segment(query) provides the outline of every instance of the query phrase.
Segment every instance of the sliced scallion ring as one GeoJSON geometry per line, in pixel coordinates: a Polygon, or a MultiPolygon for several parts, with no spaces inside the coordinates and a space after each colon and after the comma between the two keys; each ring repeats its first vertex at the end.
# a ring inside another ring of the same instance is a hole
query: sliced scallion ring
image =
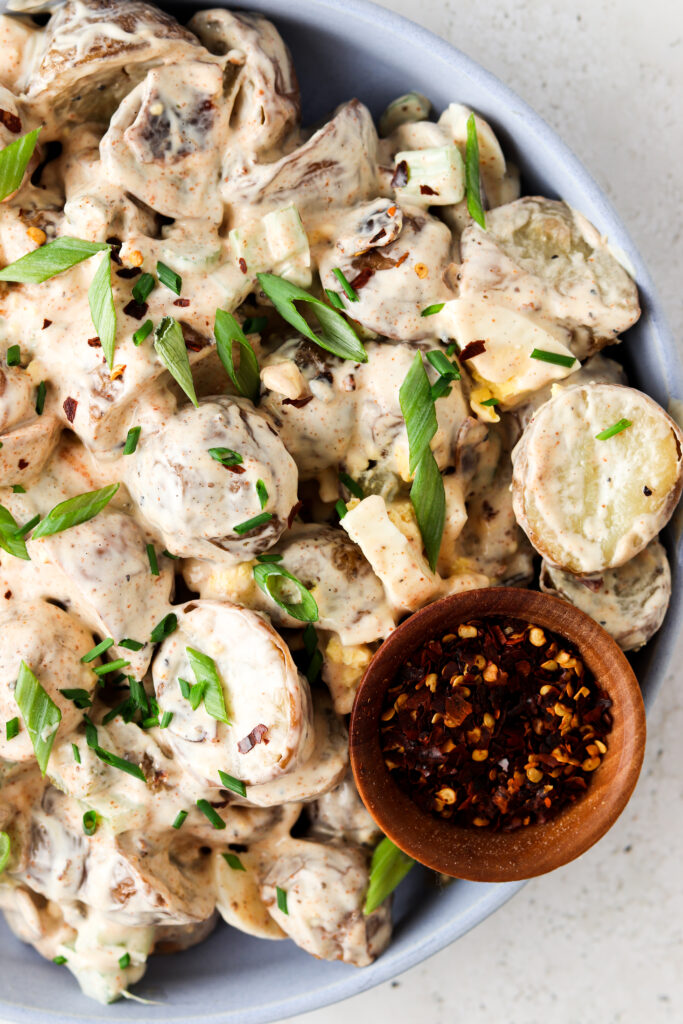
{"type": "Polygon", "coordinates": [[[215,719],[227,725],[231,724],[227,712],[222,681],[220,677],[214,660],[209,656],[192,648],[188,647],[186,651],[197,685],[202,687],[202,694],[205,708],[208,714],[215,719]]]}
{"type": "Polygon", "coordinates": [[[244,782],[218,769],[218,774],[223,787],[228,790],[237,794],[242,797],[246,797],[246,786],[244,782]]]}
{"type": "Polygon", "coordinates": [[[623,418],[608,428],[595,435],[596,439],[603,441],[607,440],[616,435],[622,432],[632,425],[632,421],[623,418]]]}
{"type": "Polygon", "coordinates": [[[222,830],[226,828],[226,824],[209,802],[205,799],[199,799],[195,802],[198,808],[206,817],[215,829],[222,830]]]}
{"type": "Polygon", "coordinates": [[[415,864],[414,860],[402,851],[388,838],[384,837],[374,850],[371,862],[369,883],[363,910],[364,915],[368,915],[378,908],[394,890],[415,864]]]}
{"type": "Polygon", "coordinates": [[[88,521],[93,518],[105,508],[119,489],[119,484],[118,483],[70,498],[54,507],[40,523],[33,532],[32,539],[53,535],[88,521]]]}
{"type": "Polygon", "coordinates": [[[5,199],[20,187],[29,162],[33,154],[41,128],[37,128],[15,140],[0,151],[0,202],[5,199]]]}
{"type": "Polygon", "coordinates": [[[60,709],[54,702],[26,663],[22,659],[14,693],[24,724],[29,734],[41,773],[44,777],[58,727],[62,717],[60,709]]]}
{"type": "Polygon", "coordinates": [[[240,859],[236,854],[228,852],[223,852],[221,855],[231,869],[244,872],[246,870],[240,859]]]}
{"type": "Polygon", "coordinates": [[[303,583],[285,569],[281,564],[272,562],[266,563],[261,562],[253,568],[254,579],[261,590],[289,615],[299,621],[308,622],[318,621],[319,613],[317,604],[313,596],[303,583]],[[301,600],[293,604],[284,598],[283,591],[287,583],[293,584],[301,596],[301,600]]]}
{"type": "Polygon", "coordinates": [[[566,367],[572,367],[577,361],[575,357],[547,350],[534,348],[530,355],[532,359],[566,367]]]}
{"type": "Polygon", "coordinates": [[[340,268],[333,268],[332,272],[340,283],[348,299],[353,302],[359,301],[359,296],[346,277],[340,268]]]}

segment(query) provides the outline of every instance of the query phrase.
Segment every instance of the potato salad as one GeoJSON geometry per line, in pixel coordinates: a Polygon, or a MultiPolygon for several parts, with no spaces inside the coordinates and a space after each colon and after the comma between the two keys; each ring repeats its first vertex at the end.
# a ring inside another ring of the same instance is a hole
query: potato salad
{"type": "Polygon", "coordinates": [[[66,0],[47,18],[0,15],[0,904],[11,929],[103,1003],[129,995],[151,956],[202,942],[219,921],[264,940],[290,939],[313,956],[366,966],[389,944],[391,929],[390,871],[376,849],[381,836],[358,797],[348,766],[347,720],[359,682],[376,649],[405,616],[444,595],[487,586],[539,586],[586,610],[628,650],[644,645],[662,623],[671,591],[669,564],[658,536],[679,500],[682,478],[682,431],[660,406],[628,383],[619,361],[604,354],[640,316],[636,283],[598,228],[561,200],[526,195],[490,124],[459,101],[438,112],[415,91],[398,98],[376,120],[358,97],[344,102],[319,125],[302,126],[297,77],[285,41],[263,16],[220,9],[199,12],[185,25],[141,0],[66,0]]]}

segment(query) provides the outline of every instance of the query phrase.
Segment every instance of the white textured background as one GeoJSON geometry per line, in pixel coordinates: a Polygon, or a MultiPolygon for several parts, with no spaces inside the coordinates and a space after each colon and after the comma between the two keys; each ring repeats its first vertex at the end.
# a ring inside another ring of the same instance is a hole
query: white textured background
{"type": "MultiPolygon", "coordinates": [[[[683,1020],[683,766],[683,711],[681,671],[673,670],[649,719],[648,750],[643,774],[632,802],[606,839],[572,865],[532,883],[501,910],[455,944],[398,979],[340,1004],[294,1019],[301,1024],[547,1024],[680,1024],[683,1020]]],[[[683,339],[683,116],[683,3],[679,0],[384,0],[384,5],[419,22],[446,38],[508,83],[560,133],[588,167],[620,213],[651,270],[675,335],[683,339]]]]}

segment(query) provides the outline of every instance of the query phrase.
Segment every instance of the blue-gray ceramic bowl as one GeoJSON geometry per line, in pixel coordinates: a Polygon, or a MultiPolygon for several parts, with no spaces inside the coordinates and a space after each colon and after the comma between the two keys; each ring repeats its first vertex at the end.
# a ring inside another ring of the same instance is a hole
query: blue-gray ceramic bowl
{"type": "MultiPolygon", "coordinates": [[[[243,0],[238,6],[263,12],[274,21],[292,50],[302,87],[304,122],[316,122],[338,103],[356,95],[378,115],[390,99],[412,88],[430,97],[438,111],[455,99],[476,108],[494,126],[506,151],[522,168],[524,192],[562,197],[583,212],[628,255],[635,266],[644,315],[620,348],[627,365],[630,351],[638,351],[637,366],[633,360],[631,379],[667,408],[670,399],[683,397],[683,370],[646,268],[611,205],[571,151],[523,101],[476,63],[424,29],[365,0],[243,0]]],[[[123,1001],[103,1008],[82,996],[68,971],[47,962],[13,938],[4,926],[0,929],[0,1020],[33,1024],[74,1024],[78,1022],[180,1022],[190,1024],[264,1024],[338,1001],[393,977],[449,944],[497,909],[519,889],[520,883],[496,885],[456,882],[441,891],[415,870],[401,886],[395,905],[396,931],[391,946],[375,964],[363,969],[315,960],[290,943],[258,941],[222,925],[205,943],[180,955],[154,957],[137,993],[156,1002],[152,1006],[123,1001]]],[[[672,529],[668,538],[674,573],[674,597],[663,628],[634,663],[649,703],[664,675],[683,614],[677,583],[683,547],[672,529]]],[[[219,0],[191,4],[168,0],[160,4],[183,18],[201,7],[219,6],[219,0]]]]}

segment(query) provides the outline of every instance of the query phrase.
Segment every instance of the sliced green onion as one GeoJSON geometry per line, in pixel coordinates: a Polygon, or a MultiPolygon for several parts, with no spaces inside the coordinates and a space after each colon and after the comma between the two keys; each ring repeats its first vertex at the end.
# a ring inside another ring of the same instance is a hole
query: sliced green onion
{"type": "Polygon", "coordinates": [[[27,254],[0,270],[0,280],[23,283],[41,283],[70,269],[77,264],[87,259],[96,253],[109,249],[108,244],[89,242],[65,236],[54,240],[27,254]]]}
{"type": "Polygon", "coordinates": [[[237,452],[228,448],[221,447],[208,448],[208,452],[214,460],[225,466],[231,466],[243,464],[243,457],[237,452]]]}
{"type": "Polygon", "coordinates": [[[76,743],[72,742],[72,751],[74,760],[77,764],[81,764],[81,757],[79,748],[76,743]]]}
{"type": "Polygon", "coordinates": [[[131,958],[129,953],[127,952],[119,958],[118,962],[120,969],[124,970],[130,966],[131,958]]]}
{"type": "Polygon", "coordinates": [[[496,406],[500,404],[500,400],[496,397],[492,397],[482,401],[479,404],[484,407],[492,407],[496,406]]]}
{"type": "Polygon", "coordinates": [[[286,915],[289,913],[287,903],[287,892],[280,887],[276,887],[276,897],[278,910],[282,913],[286,915]]]}
{"type": "Polygon", "coordinates": [[[438,427],[434,403],[431,397],[429,380],[422,361],[422,354],[417,352],[399,391],[399,399],[402,413],[405,421],[409,444],[409,471],[413,473],[421,459],[429,449],[430,442],[438,427]]]}
{"type": "Polygon", "coordinates": [[[81,524],[90,520],[105,508],[119,489],[119,483],[76,496],[58,504],[48,514],[39,524],[33,533],[33,539],[52,535],[81,524]]]}
{"type": "Polygon", "coordinates": [[[144,643],[133,639],[128,638],[124,638],[118,642],[118,646],[136,652],[142,649],[145,645],[144,643]]]}
{"type": "Polygon", "coordinates": [[[133,454],[136,450],[141,432],[141,426],[136,426],[129,429],[123,450],[123,455],[128,455],[133,454]]]}
{"type": "Polygon", "coordinates": [[[485,215],[481,200],[481,193],[478,138],[474,113],[469,116],[467,123],[467,133],[465,167],[467,206],[470,215],[482,228],[486,229],[485,215]]]}
{"type": "Polygon", "coordinates": [[[8,509],[0,504],[0,548],[15,556],[24,560],[30,560],[25,541],[20,528],[16,521],[8,509]]]}
{"type": "Polygon", "coordinates": [[[283,560],[283,556],[281,554],[273,553],[265,553],[256,556],[256,560],[261,563],[274,563],[279,562],[283,560]]]}
{"type": "Polygon", "coordinates": [[[267,297],[272,301],[280,315],[298,331],[320,347],[342,358],[364,363],[368,358],[364,347],[353,329],[342,314],[296,285],[272,274],[259,273],[257,277],[260,285],[267,297]],[[320,335],[316,334],[295,306],[296,301],[303,302],[318,321],[322,331],[320,335]]]}
{"type": "Polygon", "coordinates": [[[445,302],[440,302],[429,305],[423,309],[422,308],[421,315],[423,317],[427,317],[438,313],[445,307],[445,302]]]}
{"type": "Polygon", "coordinates": [[[239,857],[235,854],[227,852],[221,853],[221,855],[231,869],[239,871],[246,871],[246,870],[239,857]]]}
{"type": "Polygon", "coordinates": [[[273,514],[269,512],[263,512],[233,527],[233,532],[241,536],[254,530],[265,524],[274,518],[273,514]]]}
{"type": "Polygon", "coordinates": [[[149,273],[143,273],[138,279],[132,290],[132,295],[137,303],[144,304],[154,288],[156,283],[153,275],[149,273]]]}
{"type": "Polygon", "coordinates": [[[36,395],[35,410],[38,415],[42,415],[44,410],[46,395],[46,391],[47,385],[45,381],[41,381],[38,385],[36,395]]]}
{"type": "Polygon", "coordinates": [[[44,777],[58,727],[62,717],[59,707],[55,704],[26,663],[22,660],[15,688],[14,695],[26,728],[29,734],[41,773],[44,777]]]}
{"type": "Polygon", "coordinates": [[[228,790],[237,794],[242,797],[246,797],[246,786],[244,782],[218,769],[218,774],[223,787],[228,790]]]}
{"type": "Polygon", "coordinates": [[[149,704],[147,694],[142,683],[133,677],[128,677],[131,699],[136,709],[141,709],[146,715],[149,710],[149,704]]]}
{"type": "Polygon", "coordinates": [[[443,146],[397,152],[394,157],[395,169],[391,184],[401,198],[422,206],[458,204],[465,194],[465,177],[462,157],[456,145],[450,144],[443,146]]]}
{"type": "Polygon", "coordinates": [[[253,333],[262,333],[264,329],[268,326],[268,317],[247,317],[242,324],[242,330],[245,335],[253,333]]]}
{"type": "Polygon", "coordinates": [[[18,717],[14,717],[6,722],[6,738],[8,741],[14,738],[18,735],[19,731],[19,721],[18,717]]]}
{"type": "Polygon", "coordinates": [[[150,638],[151,642],[157,643],[162,641],[173,633],[176,629],[178,624],[177,615],[174,613],[168,613],[154,628],[151,633],[150,638]]]}
{"type": "Polygon", "coordinates": [[[355,302],[359,301],[359,297],[356,291],[351,285],[342,271],[338,268],[333,268],[332,272],[340,283],[345,293],[349,300],[355,302]]]}
{"type": "Polygon", "coordinates": [[[264,509],[268,501],[268,492],[265,483],[261,478],[256,481],[256,490],[259,500],[261,508],[264,509]]]}
{"type": "Polygon", "coordinates": [[[340,520],[344,518],[348,511],[346,504],[342,499],[338,499],[335,503],[335,510],[340,520]]]}
{"type": "Polygon", "coordinates": [[[40,520],[40,516],[38,513],[20,528],[19,532],[21,536],[24,536],[32,530],[37,524],[40,520]]]}
{"type": "Polygon", "coordinates": [[[6,358],[8,367],[20,365],[21,359],[21,350],[19,345],[12,345],[7,349],[6,358]]]}
{"type": "Polygon", "coordinates": [[[98,818],[97,814],[94,810],[90,810],[84,813],[82,821],[83,825],[83,830],[87,836],[92,836],[96,832],[98,825],[98,818]]]}
{"type": "Polygon", "coordinates": [[[149,542],[146,546],[146,551],[150,567],[151,574],[154,576],[159,576],[160,574],[156,552],[153,543],[149,542]]]}
{"type": "Polygon", "coordinates": [[[193,688],[192,684],[188,681],[184,679],[179,677],[178,682],[181,694],[184,698],[190,700],[191,692],[193,688]]]}
{"type": "Polygon", "coordinates": [[[163,318],[155,333],[154,347],[160,359],[196,408],[198,404],[187,349],[180,324],[172,316],[163,318]]]}
{"type": "Polygon", "coordinates": [[[440,375],[448,380],[457,380],[461,379],[459,368],[452,363],[441,350],[433,350],[426,353],[427,359],[440,375]]]}
{"type": "Polygon", "coordinates": [[[79,659],[84,663],[90,663],[115,644],[113,638],[109,637],[104,639],[79,659]]]}
{"type": "Polygon", "coordinates": [[[452,389],[451,382],[447,377],[440,376],[430,388],[430,394],[432,401],[436,402],[440,398],[451,393],[452,389]]]}
{"type": "Polygon", "coordinates": [[[173,554],[167,549],[163,549],[162,553],[164,556],[173,560],[179,560],[180,556],[173,554]]]}
{"type": "Polygon", "coordinates": [[[147,781],[143,771],[140,767],[121,757],[98,746],[93,750],[98,758],[109,766],[122,771],[146,783],[147,781]]]}
{"type": "Polygon", "coordinates": [[[325,292],[331,305],[335,308],[343,311],[345,307],[342,299],[339,293],[333,290],[329,289],[325,289],[325,292]]]}
{"type": "Polygon", "coordinates": [[[82,688],[69,688],[67,689],[60,689],[60,693],[75,704],[78,709],[83,710],[92,706],[92,701],[90,693],[86,690],[82,688]]]}
{"type": "Polygon", "coordinates": [[[165,711],[162,715],[160,722],[160,728],[163,729],[168,728],[173,718],[173,712],[165,711]]]}
{"type": "Polygon", "coordinates": [[[255,404],[258,399],[260,388],[260,373],[258,361],[252,347],[234,316],[231,313],[218,309],[215,316],[214,330],[217,351],[222,364],[239,394],[248,398],[255,404]],[[236,343],[240,350],[239,367],[235,367],[233,347],[236,343]]]}
{"type": "Polygon", "coordinates": [[[172,826],[176,830],[181,828],[187,817],[189,813],[185,810],[181,810],[177,814],[172,826]]]}
{"type": "Polygon", "coordinates": [[[5,869],[9,861],[11,852],[11,841],[8,833],[4,831],[0,831],[0,875],[5,869]]]}
{"type": "Polygon", "coordinates": [[[368,915],[378,908],[393,891],[413,867],[415,861],[401,850],[385,836],[374,850],[371,863],[369,882],[363,913],[368,915]]]}
{"type": "Polygon", "coordinates": [[[196,804],[199,809],[206,817],[215,829],[221,830],[226,828],[226,824],[207,800],[203,799],[198,799],[196,804]]]}
{"type": "Polygon", "coordinates": [[[33,154],[41,128],[40,127],[15,140],[0,151],[0,202],[5,199],[20,187],[29,162],[33,154]]]}
{"type": "Polygon", "coordinates": [[[63,965],[68,962],[66,957],[62,955],[58,955],[52,958],[52,962],[57,965],[63,965]]]}
{"type": "Polygon", "coordinates": [[[15,493],[26,493],[26,488],[19,484],[14,484],[16,485],[12,485],[12,492],[15,493]]]}
{"type": "Polygon", "coordinates": [[[308,680],[311,685],[315,683],[321,671],[323,660],[318,644],[318,639],[317,634],[313,625],[309,623],[304,630],[302,640],[303,638],[304,648],[308,657],[308,662],[305,671],[308,680]]]}
{"type": "Polygon", "coordinates": [[[112,672],[118,671],[123,668],[127,667],[130,663],[123,658],[119,658],[111,662],[105,663],[94,668],[93,671],[98,677],[109,674],[112,672]]]}
{"type": "Polygon", "coordinates": [[[411,488],[410,495],[430,567],[434,572],[438,558],[445,523],[446,505],[444,483],[434,456],[430,449],[423,456],[418,464],[411,488]]]}
{"type": "Polygon", "coordinates": [[[135,346],[140,346],[152,332],[154,328],[153,321],[149,319],[144,322],[142,326],[133,333],[133,341],[135,346]]]}
{"type": "Polygon", "coordinates": [[[342,484],[352,495],[360,500],[362,500],[365,496],[362,488],[348,473],[343,472],[339,474],[339,479],[342,484]]]}
{"type": "Polygon", "coordinates": [[[157,274],[159,281],[177,295],[180,295],[182,286],[182,277],[162,262],[158,261],[156,266],[157,274]]]}
{"type": "Polygon", "coordinates": [[[95,751],[97,750],[99,745],[97,729],[93,722],[87,714],[84,714],[83,719],[85,727],[86,742],[89,748],[95,751]]]}
{"type": "Polygon", "coordinates": [[[88,299],[93,323],[109,368],[113,366],[117,320],[111,281],[111,262],[109,253],[105,253],[101,259],[88,290],[88,299]]]}
{"type": "Polygon", "coordinates": [[[450,342],[446,349],[446,355],[451,356],[459,351],[459,347],[457,342],[450,342]]]}
{"type": "Polygon", "coordinates": [[[632,421],[622,418],[612,426],[595,435],[596,439],[603,441],[608,439],[625,430],[632,425],[632,421]]]}
{"type": "Polygon", "coordinates": [[[320,618],[317,604],[313,596],[303,583],[279,564],[270,562],[257,564],[253,569],[253,576],[260,589],[291,617],[304,622],[315,622],[320,618]],[[302,599],[296,603],[291,603],[283,597],[283,590],[286,585],[283,581],[287,581],[295,586],[302,599]]]}
{"type": "Polygon", "coordinates": [[[538,349],[534,348],[529,358],[549,363],[566,367],[572,367],[577,360],[574,357],[546,350],[538,349]]]}
{"type": "Polygon", "coordinates": [[[210,656],[189,647],[186,651],[197,685],[201,686],[205,709],[211,717],[228,725],[232,724],[228,717],[225,703],[223,686],[214,660],[210,656]]]}

